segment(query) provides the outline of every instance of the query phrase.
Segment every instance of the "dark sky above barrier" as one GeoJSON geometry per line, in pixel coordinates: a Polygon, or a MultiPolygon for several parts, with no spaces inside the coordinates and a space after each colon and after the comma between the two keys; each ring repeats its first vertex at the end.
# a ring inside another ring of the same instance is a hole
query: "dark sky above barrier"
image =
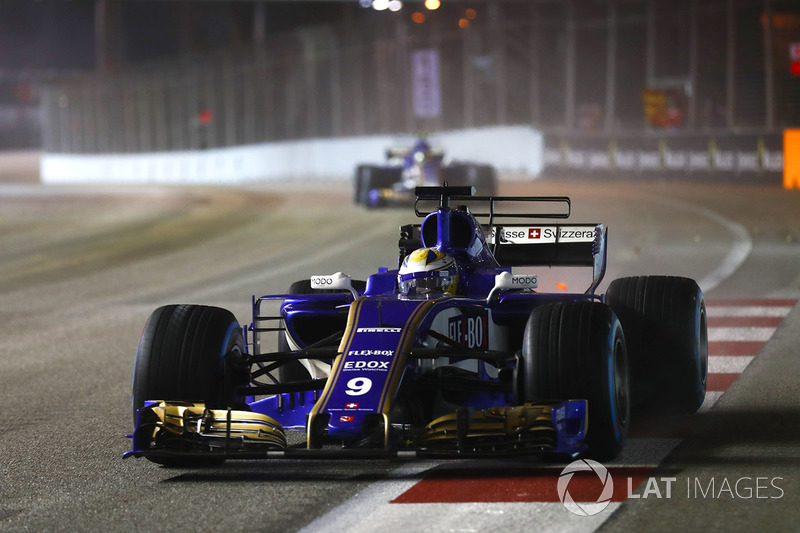
{"type": "Polygon", "coordinates": [[[359,27],[402,16],[410,21],[417,18],[414,13],[425,14],[417,25],[422,27],[438,19],[447,21],[446,27],[461,28],[466,11],[471,10],[478,15],[473,24],[485,19],[489,5],[500,3],[528,8],[535,0],[442,0],[440,8],[430,11],[425,8],[423,0],[404,0],[400,12],[380,11],[362,7],[362,0],[264,0],[259,2],[238,0],[1,0],[0,5],[0,74],[19,69],[90,69],[98,65],[97,32],[105,30],[105,37],[99,40],[116,63],[128,65],[155,61],[184,53],[203,53],[230,46],[250,43],[260,34],[267,38],[298,27],[328,24],[339,25],[348,18],[359,27]]]}
{"type": "MultiPolygon", "coordinates": [[[[106,2],[107,17],[113,17],[114,9],[119,9],[119,36],[110,36],[107,42],[111,47],[118,38],[120,60],[125,63],[139,63],[176,55],[183,51],[202,52],[242,42],[249,42],[253,36],[254,2],[197,1],[185,2],[154,0],[106,2]]],[[[96,3],[92,1],[43,0],[3,0],[0,4],[0,69],[87,69],[95,66],[95,31],[96,3]]],[[[270,1],[265,3],[264,32],[268,34],[304,25],[335,21],[342,17],[345,9],[360,9],[357,2],[270,1]]]]}

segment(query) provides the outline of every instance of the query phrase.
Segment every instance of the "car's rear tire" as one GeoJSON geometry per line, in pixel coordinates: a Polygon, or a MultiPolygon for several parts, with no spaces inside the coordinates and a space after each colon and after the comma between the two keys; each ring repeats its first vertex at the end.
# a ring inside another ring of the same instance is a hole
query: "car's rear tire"
{"type": "MultiPolygon", "coordinates": [[[[243,397],[237,395],[237,390],[249,383],[249,372],[244,362],[244,346],[242,329],[232,313],[222,308],[196,305],[168,305],[156,309],[146,322],[137,349],[132,390],[134,423],[139,408],[148,400],[183,401],[201,401],[211,408],[246,408],[243,397]]],[[[222,462],[217,458],[208,460],[147,457],[155,462],[170,466],[203,465],[222,462]]]]}
{"type": "Polygon", "coordinates": [[[354,180],[354,193],[353,200],[355,204],[363,204],[362,190],[367,180],[368,179],[362,176],[368,176],[379,168],[371,165],[359,165],[356,169],[354,180]]]}
{"type": "Polygon", "coordinates": [[[387,168],[369,165],[361,165],[357,168],[354,186],[354,199],[355,203],[366,206],[371,206],[370,199],[370,191],[375,189],[390,188],[400,179],[402,169],[387,168]]]}
{"type": "Polygon", "coordinates": [[[489,165],[485,165],[469,163],[458,163],[442,168],[443,181],[447,181],[449,186],[470,186],[474,187],[478,196],[494,196],[497,189],[495,171],[493,167],[489,165]]]}
{"type": "Polygon", "coordinates": [[[588,455],[600,460],[609,460],[618,454],[626,438],[630,421],[630,400],[627,354],[622,327],[617,317],[609,307],[598,302],[581,301],[546,304],[532,310],[524,331],[521,360],[518,365],[514,381],[519,402],[532,402],[553,400],[584,399],[588,401],[588,455]]]}
{"type": "Polygon", "coordinates": [[[694,413],[703,404],[708,378],[708,342],[706,309],[703,293],[694,280],[688,278],[667,276],[643,276],[622,278],[613,281],[606,292],[605,301],[619,317],[624,329],[631,359],[631,376],[634,398],[646,406],[682,414],[694,413]]]}
{"type": "Polygon", "coordinates": [[[494,167],[487,165],[475,165],[475,173],[469,184],[475,187],[477,195],[484,196],[495,196],[497,187],[494,167]]]}

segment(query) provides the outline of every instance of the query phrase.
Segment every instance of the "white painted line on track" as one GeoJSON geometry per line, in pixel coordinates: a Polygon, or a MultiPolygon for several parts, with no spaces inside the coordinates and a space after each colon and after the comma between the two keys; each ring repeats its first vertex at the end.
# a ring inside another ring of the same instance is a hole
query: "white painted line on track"
{"type": "Polygon", "coordinates": [[[588,517],[571,514],[560,502],[429,503],[399,504],[387,503],[413,486],[414,482],[391,481],[378,483],[301,529],[300,533],[384,533],[401,530],[405,533],[456,532],[522,531],[535,524],[534,530],[542,533],[591,532],[596,530],[621,504],[613,501],[599,514],[588,517]]]}
{"type": "Polygon", "coordinates": [[[372,511],[372,514],[390,507],[389,502],[414,486],[419,480],[421,474],[430,469],[434,468],[443,463],[432,461],[422,461],[404,464],[386,475],[389,479],[374,483],[342,504],[318,518],[299,531],[303,533],[334,533],[364,531],[387,531],[387,524],[395,523],[406,531],[414,531],[406,525],[407,517],[397,522],[389,521],[382,513],[379,519],[370,519],[370,515],[365,516],[361,513],[372,511]]]}
{"type": "Polygon", "coordinates": [[[760,341],[764,342],[768,341],[777,328],[771,327],[710,327],[708,330],[708,339],[710,342],[717,341],[760,341]]]}
{"type": "MultiPolygon", "coordinates": [[[[596,530],[619,507],[620,503],[611,503],[599,514],[592,516],[579,516],[571,513],[559,502],[511,502],[507,503],[451,503],[447,504],[429,503],[394,505],[390,504],[379,505],[373,512],[356,523],[350,522],[341,529],[310,529],[301,531],[316,531],[356,533],[384,533],[398,531],[405,533],[427,533],[431,532],[458,533],[533,531],[540,533],[589,533],[596,530]],[[413,512],[409,513],[408,505],[413,506],[413,512]]],[[[356,513],[340,511],[352,519],[356,513]]]]}
{"type": "Polygon", "coordinates": [[[713,221],[725,227],[731,234],[733,238],[733,244],[721,263],[703,279],[698,280],[698,284],[704,292],[708,292],[716,287],[734,273],[748,257],[752,249],[752,240],[746,228],[740,224],[709,209],[673,199],[660,198],[654,199],[649,196],[646,200],[681,211],[690,212],[713,221]]]}
{"type": "Polygon", "coordinates": [[[747,366],[755,358],[752,356],[729,356],[722,355],[718,356],[709,356],[708,373],[742,373],[747,366]]]}
{"type": "Polygon", "coordinates": [[[706,395],[703,403],[697,412],[705,412],[711,409],[718,400],[723,395],[724,391],[706,391],[706,395]]]}
{"type": "Polygon", "coordinates": [[[690,210],[699,215],[704,216],[726,227],[733,237],[734,241],[727,255],[715,270],[702,279],[697,281],[702,291],[707,292],[716,287],[734,273],[748,257],[752,249],[752,241],[745,227],[738,223],[708,209],[687,204],[683,204],[690,210]]]}
{"type": "Polygon", "coordinates": [[[786,317],[793,308],[788,306],[720,306],[708,305],[707,308],[708,317],[712,318],[723,317],[786,317]]]}

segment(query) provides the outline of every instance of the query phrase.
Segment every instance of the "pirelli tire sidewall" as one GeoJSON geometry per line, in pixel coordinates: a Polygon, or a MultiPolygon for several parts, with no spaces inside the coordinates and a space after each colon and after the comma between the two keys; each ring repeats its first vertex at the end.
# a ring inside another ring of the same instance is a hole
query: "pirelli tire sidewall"
{"type": "Polygon", "coordinates": [[[517,400],[521,402],[553,401],[571,399],[584,399],[588,401],[589,419],[587,437],[589,448],[588,455],[602,461],[614,458],[619,452],[627,436],[630,420],[630,393],[626,344],[621,324],[611,309],[602,303],[591,301],[548,303],[535,308],[530,315],[524,331],[521,357],[514,377],[517,400]]]}
{"type": "Polygon", "coordinates": [[[147,320],[139,342],[135,362],[133,384],[133,412],[135,421],[136,410],[149,400],[201,401],[211,408],[243,408],[244,398],[236,395],[237,389],[248,384],[250,378],[248,369],[244,361],[244,345],[242,329],[231,312],[217,307],[194,305],[168,305],[156,309],[147,320]]]}
{"type": "Polygon", "coordinates": [[[610,284],[604,300],[619,317],[626,335],[631,361],[631,376],[634,396],[644,407],[679,413],[694,413],[704,401],[708,378],[708,350],[707,317],[704,295],[695,281],[689,278],[670,276],[641,276],[617,279],[610,284]]]}

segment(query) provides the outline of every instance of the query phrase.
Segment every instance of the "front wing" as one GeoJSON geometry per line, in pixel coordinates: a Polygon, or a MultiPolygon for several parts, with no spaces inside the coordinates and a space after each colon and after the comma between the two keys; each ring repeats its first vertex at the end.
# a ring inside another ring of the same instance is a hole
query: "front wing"
{"type": "Polygon", "coordinates": [[[576,456],[587,450],[586,438],[588,406],[584,399],[507,407],[496,407],[478,410],[463,408],[452,414],[441,417],[416,431],[396,430],[401,436],[392,448],[348,447],[333,446],[321,448],[288,445],[285,431],[279,422],[268,416],[250,411],[226,409],[207,409],[203,403],[153,401],[138,410],[138,421],[132,437],[134,448],[123,457],[217,457],[229,459],[302,458],[340,458],[344,459],[385,458],[476,457],[549,453],[576,456]]]}

